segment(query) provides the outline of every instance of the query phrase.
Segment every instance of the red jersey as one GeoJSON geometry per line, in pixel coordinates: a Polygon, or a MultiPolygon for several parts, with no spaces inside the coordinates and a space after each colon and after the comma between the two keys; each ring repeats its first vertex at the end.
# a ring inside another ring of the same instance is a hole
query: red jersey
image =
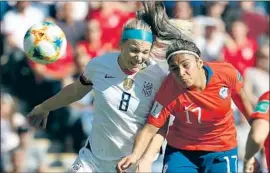
{"type": "MultiPolygon", "coordinates": [[[[251,116],[252,119],[266,119],[264,120],[269,121],[269,108],[270,92],[268,91],[267,91],[260,97],[255,109],[254,113],[251,116]]],[[[268,137],[265,142],[265,151],[266,157],[268,168],[269,169],[270,169],[269,150],[269,134],[268,137]]]]}
{"type": "Polygon", "coordinates": [[[112,45],[109,43],[102,42],[101,45],[101,47],[99,47],[95,49],[94,49],[91,47],[90,46],[89,42],[84,40],[85,41],[79,41],[77,44],[78,47],[83,47],[86,51],[89,56],[89,59],[91,59],[101,55],[108,51],[112,49],[112,45]]]}
{"type": "Polygon", "coordinates": [[[175,148],[187,150],[218,151],[223,151],[231,149],[237,146],[236,131],[234,123],[233,112],[231,108],[231,99],[232,93],[239,93],[243,85],[242,75],[229,63],[215,63],[205,63],[204,68],[207,72],[207,87],[201,92],[188,90],[180,87],[176,82],[171,73],[166,77],[156,96],[154,104],[148,119],[148,123],[157,127],[162,127],[171,114],[175,117],[173,124],[169,127],[169,131],[167,137],[168,146],[169,145],[175,148]]]}

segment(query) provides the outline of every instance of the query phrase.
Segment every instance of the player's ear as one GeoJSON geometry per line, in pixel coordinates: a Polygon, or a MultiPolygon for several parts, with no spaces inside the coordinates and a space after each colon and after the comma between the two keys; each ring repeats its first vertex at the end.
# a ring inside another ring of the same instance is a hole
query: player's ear
{"type": "Polygon", "coordinates": [[[197,65],[199,69],[203,68],[203,62],[201,58],[196,58],[197,65]]]}

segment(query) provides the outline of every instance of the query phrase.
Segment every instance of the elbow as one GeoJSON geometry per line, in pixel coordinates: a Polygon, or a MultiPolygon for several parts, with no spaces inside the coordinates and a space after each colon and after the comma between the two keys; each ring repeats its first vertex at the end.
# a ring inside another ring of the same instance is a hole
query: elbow
{"type": "Polygon", "coordinates": [[[260,146],[264,146],[263,145],[269,133],[269,122],[266,121],[262,119],[257,119],[253,121],[251,125],[251,130],[249,135],[251,139],[252,139],[254,143],[260,146]]]}
{"type": "Polygon", "coordinates": [[[253,141],[257,146],[262,147],[263,147],[265,139],[264,138],[260,136],[253,135],[250,137],[254,140],[253,141]]]}
{"type": "Polygon", "coordinates": [[[143,136],[143,138],[151,140],[156,133],[160,129],[150,124],[146,124],[143,129],[140,133],[140,136],[143,136]]]}
{"type": "Polygon", "coordinates": [[[255,145],[260,146],[258,147],[263,147],[264,143],[266,139],[265,135],[264,135],[260,133],[255,131],[251,131],[250,133],[250,137],[255,145]]]}

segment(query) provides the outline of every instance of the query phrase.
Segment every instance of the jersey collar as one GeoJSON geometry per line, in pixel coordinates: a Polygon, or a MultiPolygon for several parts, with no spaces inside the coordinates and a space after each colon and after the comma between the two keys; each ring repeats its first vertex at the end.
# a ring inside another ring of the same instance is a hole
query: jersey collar
{"type": "Polygon", "coordinates": [[[213,74],[213,73],[212,69],[208,66],[207,65],[203,65],[204,70],[206,70],[207,74],[207,82],[206,80],[207,84],[208,84],[213,74]]]}

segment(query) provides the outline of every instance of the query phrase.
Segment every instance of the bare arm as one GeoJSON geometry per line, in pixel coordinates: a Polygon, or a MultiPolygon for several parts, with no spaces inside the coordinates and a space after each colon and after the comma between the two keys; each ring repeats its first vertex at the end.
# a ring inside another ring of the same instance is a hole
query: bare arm
{"type": "Polygon", "coordinates": [[[54,96],[48,99],[41,104],[39,106],[43,109],[41,110],[51,111],[64,107],[76,101],[77,101],[87,94],[89,92],[92,90],[92,86],[90,85],[83,85],[80,81],[79,79],[73,83],[65,87],[58,93],[54,96]]]}
{"type": "Polygon", "coordinates": [[[42,124],[42,128],[46,128],[47,121],[49,113],[49,112],[66,106],[73,102],[74,102],[80,99],[88,93],[92,89],[91,85],[83,85],[80,80],[78,80],[73,83],[65,87],[58,93],[54,96],[48,99],[39,105],[35,106],[35,108],[27,115],[29,124],[33,126],[38,127],[42,124]]]}
{"type": "Polygon", "coordinates": [[[136,156],[137,159],[141,158],[141,157],[145,151],[150,142],[155,134],[156,134],[159,129],[159,128],[156,127],[152,125],[148,124],[146,124],[136,137],[134,146],[132,155],[136,156]]]}
{"type": "Polygon", "coordinates": [[[169,120],[168,120],[164,126],[160,129],[158,131],[156,135],[152,138],[151,142],[148,147],[144,154],[143,153],[142,159],[146,159],[150,161],[153,161],[156,155],[160,150],[160,148],[161,148],[166,136],[168,130],[169,120]]]}
{"type": "Polygon", "coordinates": [[[132,154],[121,159],[118,163],[116,167],[116,171],[119,173],[121,173],[125,172],[126,169],[132,165],[135,165],[137,162],[141,157],[145,151],[150,142],[159,129],[159,128],[147,123],[143,128],[138,134],[136,137],[134,146],[132,154]]]}
{"type": "Polygon", "coordinates": [[[247,120],[249,120],[250,117],[253,111],[251,104],[248,99],[246,95],[246,94],[242,88],[241,91],[238,93],[232,95],[232,98],[239,110],[243,113],[247,120]]]}
{"type": "Polygon", "coordinates": [[[254,119],[251,125],[251,129],[249,133],[247,142],[246,147],[245,156],[245,160],[250,160],[263,146],[264,142],[266,139],[269,133],[269,122],[263,119],[254,119]]]}

